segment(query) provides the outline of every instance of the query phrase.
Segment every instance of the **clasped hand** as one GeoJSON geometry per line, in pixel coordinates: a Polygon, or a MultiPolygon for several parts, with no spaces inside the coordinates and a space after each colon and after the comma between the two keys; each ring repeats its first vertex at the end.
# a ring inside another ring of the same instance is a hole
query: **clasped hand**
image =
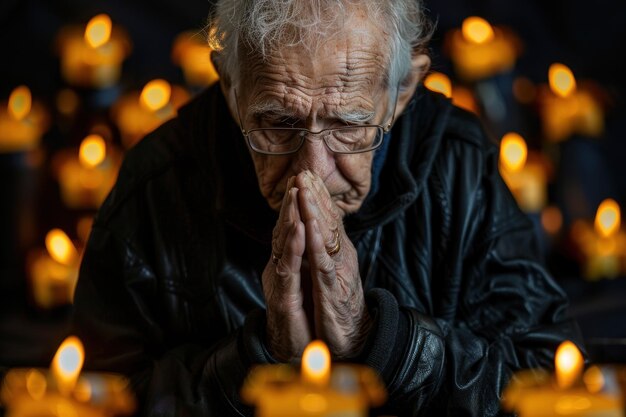
{"type": "Polygon", "coordinates": [[[306,345],[314,338],[324,339],[335,358],[350,358],[359,353],[367,336],[370,324],[360,278],[356,251],[344,230],[341,216],[322,180],[311,172],[305,171],[289,179],[278,220],[273,232],[272,253],[262,276],[264,294],[267,307],[267,344],[271,354],[280,361],[289,362],[298,361],[306,345]],[[303,294],[303,279],[311,282],[311,294],[303,294]],[[312,310],[305,308],[304,299],[307,295],[312,298],[312,310]]]}

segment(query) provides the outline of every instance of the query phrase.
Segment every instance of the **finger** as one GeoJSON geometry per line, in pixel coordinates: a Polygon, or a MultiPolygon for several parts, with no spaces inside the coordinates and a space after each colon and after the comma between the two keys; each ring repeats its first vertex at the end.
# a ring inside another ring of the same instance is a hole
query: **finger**
{"type": "Polygon", "coordinates": [[[268,263],[268,267],[273,269],[272,273],[264,277],[264,287],[268,304],[272,304],[278,310],[284,313],[292,312],[302,308],[302,301],[300,271],[305,248],[305,225],[301,222],[296,222],[290,227],[284,248],[284,252],[276,264],[268,263]]]}
{"type": "Polygon", "coordinates": [[[332,250],[336,247],[338,240],[338,223],[332,220],[329,220],[324,210],[320,207],[314,194],[310,188],[304,188],[299,191],[298,196],[299,204],[301,211],[302,220],[306,223],[315,220],[318,225],[321,234],[325,249],[327,252],[332,250]]]}
{"type": "Polygon", "coordinates": [[[321,233],[319,223],[314,218],[305,223],[306,227],[306,237],[307,257],[309,261],[311,273],[314,289],[328,289],[333,287],[336,282],[336,272],[335,261],[327,252],[323,237],[321,233]]]}
{"type": "MultiPolygon", "coordinates": [[[[291,225],[297,222],[301,221],[299,211],[297,197],[298,190],[290,186],[284,196],[278,220],[272,234],[272,250],[273,254],[279,257],[282,255],[285,242],[290,229],[291,225]]],[[[293,177],[288,180],[288,186],[292,185],[294,181],[293,177]]]]}

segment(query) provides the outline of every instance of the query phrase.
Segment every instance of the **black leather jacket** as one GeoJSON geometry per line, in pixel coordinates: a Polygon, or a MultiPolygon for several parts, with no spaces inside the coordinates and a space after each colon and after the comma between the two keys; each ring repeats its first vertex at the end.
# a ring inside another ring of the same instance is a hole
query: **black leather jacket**
{"type": "MultiPolygon", "coordinates": [[[[487,140],[475,116],[452,106],[444,97],[419,89],[412,103],[394,127],[377,193],[368,197],[359,212],[345,219],[345,227],[357,250],[368,307],[375,321],[366,350],[354,360],[375,367],[388,387],[389,399],[384,412],[402,415],[496,415],[499,411],[499,396],[513,370],[524,367],[550,367],[557,344],[567,338],[580,344],[577,326],[565,318],[566,297],[538,261],[531,223],[518,208],[498,174],[498,149],[487,140]]],[[[115,187],[97,215],[82,264],[75,300],[75,330],[85,343],[87,368],[120,372],[129,375],[140,397],[142,414],[156,416],[251,416],[251,409],[240,402],[238,392],[251,364],[273,362],[264,345],[264,303],[260,275],[270,256],[270,236],[277,217],[259,193],[250,155],[238,128],[230,116],[220,89],[216,86],[201,94],[179,112],[178,118],[165,124],[128,152],[115,187]]]]}

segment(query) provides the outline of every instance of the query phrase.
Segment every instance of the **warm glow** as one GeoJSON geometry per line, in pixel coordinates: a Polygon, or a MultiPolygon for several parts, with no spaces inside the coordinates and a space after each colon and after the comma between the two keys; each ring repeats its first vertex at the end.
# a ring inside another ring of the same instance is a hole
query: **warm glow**
{"type": "Polygon", "coordinates": [[[462,24],[462,33],[464,38],[472,43],[481,44],[491,41],[494,37],[494,31],[490,24],[483,18],[473,16],[465,19],[462,24]]]}
{"type": "Polygon", "coordinates": [[[157,79],[147,83],[141,93],[140,102],[151,111],[158,111],[167,105],[170,99],[171,93],[171,87],[169,83],[162,79],[157,79]]]}
{"type": "Polygon", "coordinates": [[[105,14],[99,14],[91,19],[87,24],[84,37],[87,43],[93,48],[97,48],[107,43],[111,37],[112,23],[110,17],[105,14]]]}
{"type": "Polygon", "coordinates": [[[30,91],[27,86],[22,85],[15,88],[12,92],[9,98],[8,105],[8,111],[11,116],[12,117],[17,120],[21,120],[25,118],[30,112],[32,104],[32,96],[30,91]]]}
{"type": "Polygon", "coordinates": [[[325,397],[320,394],[314,393],[308,393],[300,398],[299,404],[302,410],[308,413],[322,413],[326,411],[328,406],[328,403],[325,397]]]}
{"type": "Polygon", "coordinates": [[[47,388],[47,381],[45,375],[37,369],[30,369],[26,377],[26,387],[27,391],[32,398],[37,401],[41,400],[45,395],[47,388]]]}
{"type": "Polygon", "coordinates": [[[60,392],[67,395],[74,389],[84,362],[84,348],[81,341],[76,336],[69,336],[63,342],[57,351],[51,365],[51,370],[56,381],[60,392]]]}
{"type": "Polygon", "coordinates": [[[77,258],[77,252],[75,247],[65,232],[60,229],[53,229],[47,233],[45,240],[45,245],[49,254],[55,261],[64,265],[70,265],[74,264],[77,258]]]}
{"type": "Polygon", "coordinates": [[[432,91],[441,93],[450,98],[452,95],[452,85],[450,80],[445,74],[437,72],[433,72],[427,76],[424,82],[425,87],[432,91]]]}
{"type": "Polygon", "coordinates": [[[550,88],[556,94],[562,97],[567,97],[576,90],[576,82],[572,71],[565,65],[559,63],[555,63],[550,66],[548,75],[550,88]]]}
{"type": "Polygon", "coordinates": [[[325,343],[320,340],[315,340],[308,345],[304,351],[302,358],[302,376],[304,380],[317,385],[326,385],[330,376],[330,353],[325,343]]]}
{"type": "Polygon", "coordinates": [[[584,362],[582,355],[576,345],[569,341],[565,341],[558,346],[555,357],[555,363],[557,383],[560,388],[566,389],[572,386],[580,379],[584,362]]]}
{"type": "Polygon", "coordinates": [[[541,216],[541,223],[544,229],[550,234],[554,234],[558,233],[562,226],[563,222],[563,217],[561,212],[559,208],[555,206],[548,206],[542,211],[541,216]]]}
{"type": "Polygon", "coordinates": [[[91,134],[82,141],[79,151],[79,160],[82,165],[87,168],[93,168],[103,162],[106,156],[106,145],[102,136],[95,134],[91,134]]]}
{"type": "Polygon", "coordinates": [[[598,207],[595,219],[595,231],[604,237],[609,237],[615,234],[620,229],[621,217],[620,208],[616,201],[610,198],[604,200],[598,207]]]}
{"type": "Polygon", "coordinates": [[[504,135],[501,141],[500,148],[500,160],[501,164],[507,171],[514,172],[523,168],[526,162],[528,152],[526,143],[522,137],[519,134],[511,132],[504,135]]]}
{"type": "Polygon", "coordinates": [[[597,393],[601,391],[605,384],[605,380],[602,372],[599,367],[595,366],[591,366],[583,375],[583,380],[588,390],[592,393],[597,393]]]}

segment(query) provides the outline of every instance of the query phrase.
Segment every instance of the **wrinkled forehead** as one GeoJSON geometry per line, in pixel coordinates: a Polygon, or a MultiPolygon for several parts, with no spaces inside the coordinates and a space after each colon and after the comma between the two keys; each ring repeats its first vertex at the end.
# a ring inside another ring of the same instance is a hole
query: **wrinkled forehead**
{"type": "Polygon", "coordinates": [[[365,16],[351,16],[344,25],[323,38],[311,37],[310,39],[304,38],[303,43],[291,46],[275,45],[264,56],[244,45],[247,49],[242,55],[240,71],[241,88],[246,90],[253,95],[260,90],[269,89],[296,89],[302,93],[315,95],[334,91],[372,95],[378,95],[385,86],[389,49],[385,42],[386,36],[371,22],[365,16]]]}

